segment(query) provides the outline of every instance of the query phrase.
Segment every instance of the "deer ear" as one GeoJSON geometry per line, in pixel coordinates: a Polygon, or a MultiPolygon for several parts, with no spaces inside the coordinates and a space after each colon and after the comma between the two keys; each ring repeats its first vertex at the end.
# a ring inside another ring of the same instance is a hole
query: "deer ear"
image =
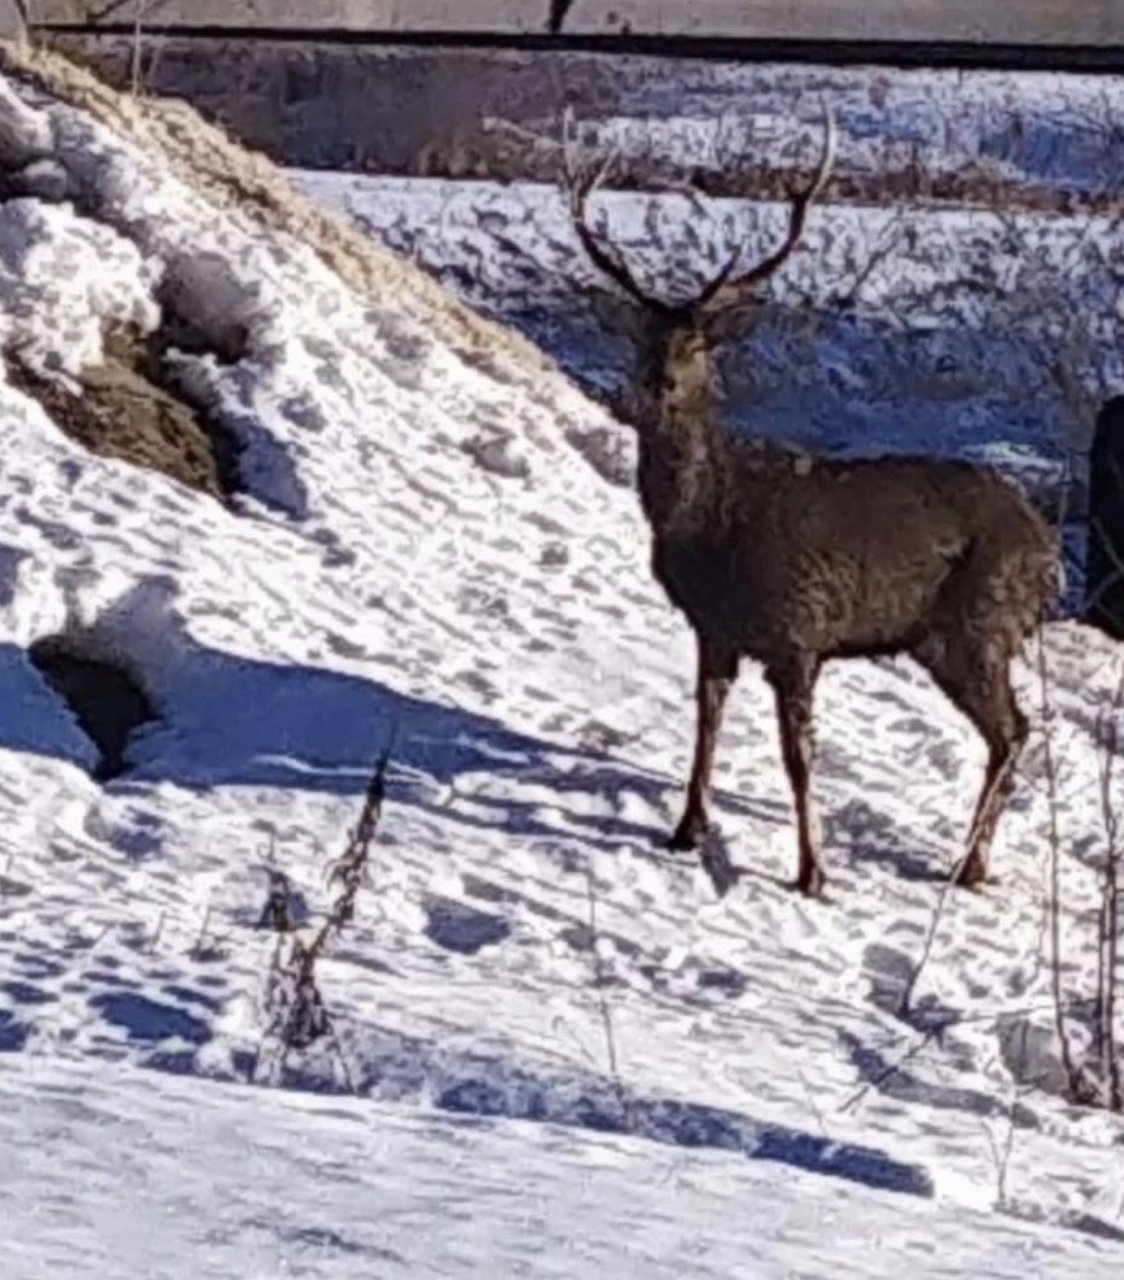
{"type": "Polygon", "coordinates": [[[633,342],[638,341],[645,333],[645,318],[637,304],[629,299],[596,290],[590,297],[590,307],[599,324],[612,333],[621,335],[633,342]]]}
{"type": "Polygon", "coordinates": [[[704,321],[704,330],[709,341],[716,345],[721,344],[747,336],[755,327],[757,320],[757,306],[752,303],[743,303],[737,305],[727,306],[705,314],[704,321]]]}
{"type": "Polygon", "coordinates": [[[592,394],[592,398],[606,407],[620,422],[637,430],[642,430],[648,422],[644,402],[633,387],[615,387],[598,390],[592,394]]]}

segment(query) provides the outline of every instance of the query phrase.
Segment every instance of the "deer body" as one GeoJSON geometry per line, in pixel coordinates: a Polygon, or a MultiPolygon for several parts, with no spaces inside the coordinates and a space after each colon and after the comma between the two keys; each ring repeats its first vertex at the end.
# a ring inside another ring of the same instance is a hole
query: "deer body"
{"type": "Polygon", "coordinates": [[[585,221],[586,201],[597,180],[571,181],[572,213],[583,244],[595,264],[647,310],[634,414],[639,437],[638,489],[652,533],[654,575],[694,629],[698,645],[696,749],[684,814],[670,842],[674,848],[693,848],[707,828],[710,774],[724,705],[743,656],[761,662],[776,697],[782,756],[794,792],[800,854],[798,886],[809,895],[821,892],[824,876],[810,799],[814,684],[825,659],[906,652],[922,664],[950,699],[980,731],[989,747],[988,770],[957,879],[969,885],[985,878],[989,848],[1028,727],[1010,688],[1009,663],[1045,612],[1059,585],[1059,558],[1054,534],[1018,491],[996,473],[973,464],[920,458],[821,460],[770,442],[733,437],[714,419],[711,351],[716,303],[745,304],[748,288],[780,267],[801,236],[807,207],[826,179],[833,145],[830,125],[823,160],[813,185],[793,202],[788,237],[765,263],[734,277],[734,260],[689,304],[667,304],[643,291],[620,256],[603,244],[585,221]]]}
{"type": "Polygon", "coordinates": [[[649,496],[641,468],[641,497],[653,531],[653,573],[696,629],[769,666],[784,665],[794,645],[823,659],[913,649],[933,624],[939,604],[967,571],[982,584],[978,595],[1016,606],[1025,596],[1028,619],[1008,618],[1021,640],[1056,587],[1056,558],[1052,534],[1017,491],[993,473],[962,463],[906,458],[845,462],[818,460],[774,445],[734,441],[722,449],[721,480],[712,487],[688,474],[674,522],[660,519],[660,504],[649,496]],[[1000,554],[984,575],[986,548],[1013,544],[1026,554],[1000,554]]]}

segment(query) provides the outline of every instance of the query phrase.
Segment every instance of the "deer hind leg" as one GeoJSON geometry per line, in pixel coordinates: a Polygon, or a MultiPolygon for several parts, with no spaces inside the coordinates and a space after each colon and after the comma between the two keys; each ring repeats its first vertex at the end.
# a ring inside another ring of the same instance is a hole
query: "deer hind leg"
{"type": "Polygon", "coordinates": [[[798,827],[799,865],[796,887],[809,897],[821,896],[826,879],[819,847],[819,836],[810,794],[814,753],[813,697],[819,661],[810,657],[802,657],[785,669],[771,668],[766,671],[766,676],[776,695],[783,761],[791,784],[798,827]]]}
{"type": "Polygon", "coordinates": [[[1008,656],[981,652],[951,637],[942,644],[938,638],[925,643],[916,655],[951,701],[971,720],[983,737],[989,751],[983,786],[974,812],[966,852],[955,881],[961,886],[971,886],[986,880],[990,850],[1000,816],[1014,788],[1014,769],[1028,735],[1028,722],[1016,703],[1010,680],[1008,656]]]}
{"type": "Polygon", "coordinates": [[[697,712],[696,740],[693,764],[684,813],[667,845],[674,850],[690,850],[696,848],[709,824],[710,781],[717,739],[727,698],[738,672],[738,655],[733,649],[711,642],[698,635],[698,668],[696,692],[697,712]]]}

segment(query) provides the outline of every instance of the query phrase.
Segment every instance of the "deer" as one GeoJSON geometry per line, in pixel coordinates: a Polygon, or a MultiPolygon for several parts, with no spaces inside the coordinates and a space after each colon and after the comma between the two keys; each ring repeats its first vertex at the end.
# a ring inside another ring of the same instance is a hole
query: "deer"
{"type": "Polygon", "coordinates": [[[787,227],[772,253],[746,265],[741,245],[689,299],[669,300],[643,285],[602,219],[595,227],[589,209],[614,160],[613,153],[599,166],[578,164],[570,116],[563,118],[563,193],[577,238],[601,281],[594,299],[610,300],[615,285],[642,321],[627,420],[638,435],[637,481],[641,506],[650,529],[653,576],[693,629],[697,651],[695,747],[683,813],[667,845],[674,850],[695,850],[708,832],[711,778],[724,708],[744,658],[760,663],[774,695],[782,758],[794,802],[799,861],[795,887],[809,897],[821,897],[826,881],[817,816],[810,800],[815,745],[812,701],[818,676],[826,660],[906,654],[913,658],[982,736],[989,754],[965,849],[951,873],[957,885],[978,886],[987,879],[990,849],[1029,727],[1011,686],[1011,662],[1046,615],[1062,583],[1058,542],[1050,527],[1014,484],[986,465],[920,456],[817,458],[795,447],[728,431],[715,415],[716,347],[760,306],[763,284],[783,269],[802,241],[811,208],[828,183],[836,146],[835,119],[825,110],[823,150],[810,181],[787,192],[787,227]]]}

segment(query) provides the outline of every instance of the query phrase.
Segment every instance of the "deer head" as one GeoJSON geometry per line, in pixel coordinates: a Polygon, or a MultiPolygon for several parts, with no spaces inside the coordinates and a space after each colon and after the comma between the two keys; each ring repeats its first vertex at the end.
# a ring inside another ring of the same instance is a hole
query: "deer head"
{"type": "MultiPolygon", "coordinates": [[[[641,355],[639,385],[646,404],[639,409],[646,418],[652,411],[652,398],[669,407],[697,403],[710,392],[712,347],[744,325],[746,312],[760,300],[760,286],[783,266],[802,239],[810,207],[826,186],[834,158],[837,132],[832,114],[825,110],[824,142],[819,162],[811,181],[790,196],[787,232],[775,250],[762,260],[749,266],[742,262],[743,246],[737,246],[719,270],[688,299],[670,302],[642,286],[620,250],[608,240],[604,226],[594,228],[589,215],[590,200],[606,180],[616,158],[613,152],[599,165],[579,166],[572,113],[568,109],[563,118],[563,174],[571,219],[584,250],[595,267],[639,307],[640,326],[635,326],[641,355]]],[[[689,197],[697,207],[701,198],[692,190],[689,197]]]]}

